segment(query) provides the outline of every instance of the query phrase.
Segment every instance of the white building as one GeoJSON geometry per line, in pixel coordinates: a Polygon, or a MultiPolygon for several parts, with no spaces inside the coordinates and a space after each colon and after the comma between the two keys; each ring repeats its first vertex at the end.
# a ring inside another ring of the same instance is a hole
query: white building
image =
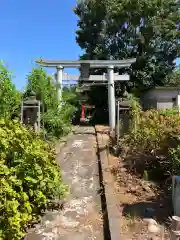
{"type": "Polygon", "coordinates": [[[141,100],[143,109],[146,110],[151,108],[162,109],[166,109],[174,107],[180,105],[180,91],[179,87],[157,87],[155,88],[150,90],[146,92],[143,96],[141,100]]]}

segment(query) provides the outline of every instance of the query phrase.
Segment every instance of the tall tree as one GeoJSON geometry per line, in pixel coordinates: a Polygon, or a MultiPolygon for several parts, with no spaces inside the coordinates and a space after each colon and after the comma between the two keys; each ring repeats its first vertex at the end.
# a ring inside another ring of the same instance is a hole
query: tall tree
{"type": "Polygon", "coordinates": [[[16,88],[12,81],[12,75],[10,71],[8,69],[3,62],[0,62],[0,118],[5,118],[10,119],[16,117],[18,117],[20,114],[21,94],[16,88]]]}
{"type": "MultiPolygon", "coordinates": [[[[158,85],[165,85],[165,76],[171,73],[175,66],[175,59],[179,56],[180,44],[179,46],[180,32],[180,23],[179,0],[79,0],[74,10],[79,19],[78,23],[77,38],[77,42],[84,52],[80,59],[114,59],[137,58],[136,63],[132,65],[130,69],[116,69],[120,74],[125,72],[129,73],[131,77],[131,81],[127,83],[128,91],[135,89],[140,91],[158,85]]],[[[107,113],[107,87],[93,87],[89,94],[89,98],[97,108],[102,110],[107,113]]],[[[116,82],[116,95],[121,95],[122,84],[116,82]]],[[[100,112],[100,116],[106,116],[100,112]]]]}
{"type": "Polygon", "coordinates": [[[45,69],[39,68],[33,68],[31,72],[31,73],[28,74],[27,79],[27,86],[25,94],[25,97],[29,95],[31,92],[32,91],[36,93],[36,94],[37,99],[44,103],[44,107],[45,109],[53,107],[57,107],[58,103],[57,101],[56,88],[55,84],[52,84],[52,80],[50,76],[48,76],[44,70],[45,69]]]}
{"type": "Polygon", "coordinates": [[[79,45],[84,51],[82,58],[87,59],[120,59],[136,57],[137,61],[133,65],[131,69],[123,69],[123,71],[128,71],[131,75],[131,79],[130,86],[145,88],[157,85],[164,85],[164,77],[171,72],[175,66],[174,60],[179,56],[180,22],[179,1],[175,0],[85,0],[79,2],[74,10],[79,19],[78,24],[79,29],[77,31],[77,41],[79,45]]]}

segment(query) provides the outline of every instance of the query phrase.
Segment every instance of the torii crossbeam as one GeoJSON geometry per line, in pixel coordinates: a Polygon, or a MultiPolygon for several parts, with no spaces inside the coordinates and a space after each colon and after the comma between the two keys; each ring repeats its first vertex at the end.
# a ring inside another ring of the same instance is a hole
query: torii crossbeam
{"type": "Polygon", "coordinates": [[[114,60],[77,60],[72,61],[68,60],[56,60],[39,59],[34,61],[44,67],[49,67],[56,68],[57,70],[57,75],[56,79],[59,90],[58,93],[58,97],[61,101],[62,93],[62,82],[64,74],[63,73],[64,68],[79,68],[81,72],[81,74],[78,80],[85,81],[107,81],[108,83],[108,96],[109,116],[109,125],[111,130],[115,130],[115,96],[114,81],[126,81],[130,79],[125,74],[123,80],[123,75],[115,75],[114,72],[114,68],[126,68],[130,67],[132,63],[133,63],[137,60],[136,59],[114,60]],[[108,72],[107,74],[99,75],[90,75],[89,72],[90,68],[107,68],[108,72]]]}

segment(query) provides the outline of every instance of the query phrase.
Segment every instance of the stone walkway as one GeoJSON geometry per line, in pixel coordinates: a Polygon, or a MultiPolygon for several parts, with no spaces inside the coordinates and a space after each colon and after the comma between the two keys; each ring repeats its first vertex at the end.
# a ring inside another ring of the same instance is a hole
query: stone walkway
{"type": "Polygon", "coordinates": [[[93,240],[95,239],[100,240],[104,239],[103,234],[103,222],[102,218],[100,197],[97,190],[100,190],[98,168],[98,162],[96,154],[96,138],[94,128],[88,127],[80,127],[69,139],[67,143],[62,150],[57,156],[58,163],[61,167],[64,182],[69,185],[70,194],[64,206],[64,209],[59,211],[47,212],[42,219],[41,223],[36,226],[32,231],[28,233],[25,239],[29,240],[93,240]]]}

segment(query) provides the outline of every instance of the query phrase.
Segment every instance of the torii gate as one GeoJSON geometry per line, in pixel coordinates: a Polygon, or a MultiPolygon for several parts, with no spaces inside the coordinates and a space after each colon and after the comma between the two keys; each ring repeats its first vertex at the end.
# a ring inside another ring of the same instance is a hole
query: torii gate
{"type": "Polygon", "coordinates": [[[115,129],[116,116],[115,118],[115,94],[114,81],[125,81],[129,80],[129,75],[120,75],[114,74],[114,68],[125,68],[130,67],[132,63],[133,63],[137,60],[136,59],[114,60],[77,60],[72,61],[68,60],[53,60],[39,59],[34,61],[44,67],[49,67],[56,68],[57,72],[56,78],[58,89],[58,99],[60,99],[61,101],[62,95],[62,84],[64,73],[63,75],[64,68],[76,68],[80,69],[81,73],[80,77],[77,78],[79,79],[73,79],[75,80],[79,80],[89,82],[99,81],[102,82],[107,82],[108,86],[108,95],[109,117],[109,125],[111,130],[115,129]],[[90,75],[90,68],[107,68],[108,72],[107,74],[99,75],[90,75]]]}

